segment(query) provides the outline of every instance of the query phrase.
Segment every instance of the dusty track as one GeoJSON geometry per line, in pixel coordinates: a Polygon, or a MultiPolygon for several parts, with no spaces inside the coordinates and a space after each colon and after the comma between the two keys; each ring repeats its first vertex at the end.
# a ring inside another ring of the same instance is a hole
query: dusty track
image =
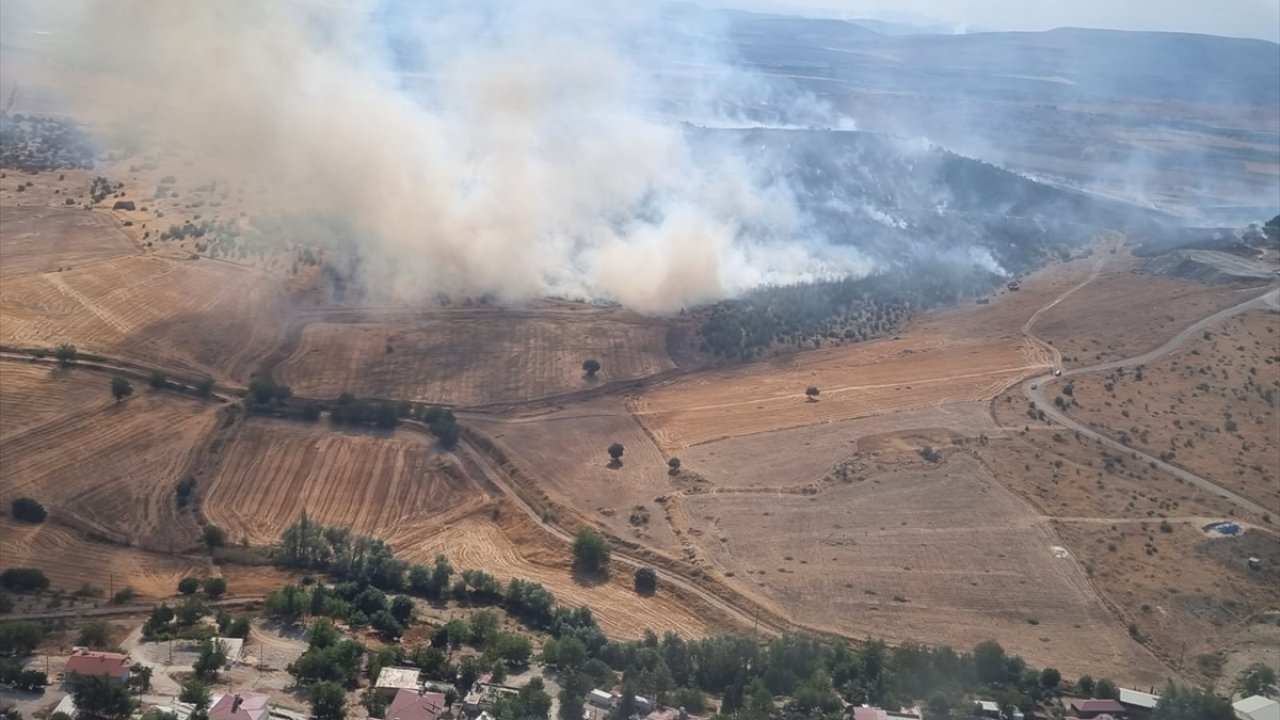
{"type": "MultiPolygon", "coordinates": [[[[1025,396],[1057,423],[1114,449],[1129,453],[1193,485],[1216,495],[1244,510],[1259,515],[1274,511],[1235,493],[1210,479],[1150,455],[1077,421],[1053,405],[1044,392],[1046,387],[1054,382],[1089,373],[1147,364],[1175,352],[1210,326],[1234,315],[1251,310],[1268,308],[1275,309],[1280,298],[1280,289],[1273,288],[1262,294],[1201,319],[1187,327],[1159,347],[1137,356],[1064,371],[1058,378],[1051,373],[1024,380],[1021,387],[1025,396]]],[[[1043,342],[1029,333],[1031,322],[1023,330],[1038,342],[1043,342]]]]}

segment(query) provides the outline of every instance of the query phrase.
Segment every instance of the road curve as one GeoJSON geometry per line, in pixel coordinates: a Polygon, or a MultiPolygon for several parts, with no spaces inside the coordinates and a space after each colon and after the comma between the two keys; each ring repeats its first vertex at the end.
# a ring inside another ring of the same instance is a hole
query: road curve
{"type": "Polygon", "coordinates": [[[1137,356],[1063,371],[1059,378],[1050,373],[1024,380],[1021,387],[1025,396],[1055,422],[1082,435],[1089,437],[1115,450],[1133,454],[1184,481],[1216,495],[1240,508],[1259,515],[1274,511],[1236,493],[1207,478],[1153,456],[1123,443],[1072,418],[1049,401],[1045,393],[1046,387],[1054,382],[1083,374],[1146,364],[1164,357],[1178,350],[1189,341],[1199,336],[1205,329],[1239,313],[1257,309],[1277,310],[1280,299],[1280,288],[1274,288],[1246,301],[1220,311],[1195,322],[1155,349],[1137,356]]]}

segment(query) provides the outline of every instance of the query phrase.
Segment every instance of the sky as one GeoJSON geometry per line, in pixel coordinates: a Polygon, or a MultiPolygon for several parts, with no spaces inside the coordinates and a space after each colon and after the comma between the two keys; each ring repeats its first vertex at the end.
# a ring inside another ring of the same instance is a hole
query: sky
{"type": "Polygon", "coordinates": [[[703,4],[754,10],[860,17],[902,21],[935,22],[959,28],[975,27],[992,30],[1044,30],[1065,26],[1114,29],[1189,32],[1280,41],[1280,0],[701,0],[703,4]]]}

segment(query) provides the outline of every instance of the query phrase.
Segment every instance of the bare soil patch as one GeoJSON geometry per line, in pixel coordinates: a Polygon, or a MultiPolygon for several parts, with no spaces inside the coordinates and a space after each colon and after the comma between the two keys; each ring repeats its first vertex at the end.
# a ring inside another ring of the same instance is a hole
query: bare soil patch
{"type": "Polygon", "coordinates": [[[317,322],[305,326],[295,350],[279,367],[276,375],[302,395],[332,397],[348,392],[360,396],[384,397],[456,405],[525,401],[558,394],[590,389],[604,383],[648,376],[674,367],[666,352],[666,324],[619,310],[564,304],[562,309],[527,312],[499,310],[445,311],[383,322],[317,322]],[[588,358],[596,358],[602,366],[595,379],[586,377],[581,364],[588,358]]]}

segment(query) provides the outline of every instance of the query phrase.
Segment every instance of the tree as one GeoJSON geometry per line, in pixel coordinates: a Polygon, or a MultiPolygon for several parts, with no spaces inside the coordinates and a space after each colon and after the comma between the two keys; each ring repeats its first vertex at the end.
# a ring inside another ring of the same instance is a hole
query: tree
{"type": "Polygon", "coordinates": [[[582,368],[588,377],[594,378],[597,372],[601,369],[601,365],[599,361],[593,358],[589,358],[582,363],[582,368]]]}
{"type": "Polygon", "coordinates": [[[582,675],[573,675],[563,680],[559,696],[559,707],[558,716],[559,720],[583,720],[586,695],[583,682],[578,682],[582,675]]]}
{"type": "Polygon", "coordinates": [[[611,464],[619,465],[622,463],[622,459],[625,449],[621,443],[615,442],[608,447],[608,453],[611,459],[611,464]]]}
{"type": "Polygon", "coordinates": [[[78,352],[75,346],[67,343],[60,344],[54,353],[60,367],[67,368],[75,364],[78,358],[78,352]]]}
{"type": "Polygon", "coordinates": [[[816,401],[820,393],[820,389],[816,386],[808,386],[805,391],[806,396],[809,401],[816,401]]]}
{"type": "Polygon", "coordinates": [[[211,694],[205,683],[198,679],[193,678],[182,686],[179,696],[179,701],[193,705],[192,718],[205,718],[211,701],[211,694]]]}
{"type": "Polygon", "coordinates": [[[635,591],[642,595],[651,595],[656,592],[657,584],[657,576],[655,571],[649,567],[643,567],[636,570],[634,577],[634,583],[635,591]]]}
{"type": "Polygon", "coordinates": [[[1118,699],[1119,695],[1118,688],[1112,680],[1104,678],[1097,681],[1095,687],[1095,693],[1097,698],[1112,699],[1118,699]]]}
{"type": "Polygon", "coordinates": [[[44,591],[49,585],[48,579],[40,569],[27,567],[15,567],[4,570],[0,575],[0,586],[16,592],[44,591]]]}
{"type": "Polygon", "coordinates": [[[681,460],[677,457],[673,457],[668,460],[669,472],[670,475],[678,475],[681,467],[681,460]]]}
{"type": "Polygon", "coordinates": [[[210,396],[214,387],[214,380],[209,377],[204,377],[195,384],[194,389],[198,397],[206,398],[210,396]]]}
{"type": "Polygon", "coordinates": [[[574,567],[577,571],[593,575],[607,572],[611,551],[607,541],[600,534],[589,528],[583,527],[578,532],[573,546],[574,560],[574,567]]]}
{"type": "Polygon", "coordinates": [[[1248,697],[1256,695],[1271,696],[1277,693],[1277,676],[1274,668],[1262,663],[1256,663],[1247,667],[1237,678],[1236,686],[1242,696],[1248,697]]]}
{"type": "Polygon", "coordinates": [[[951,718],[951,703],[945,694],[939,691],[935,691],[930,697],[927,704],[927,711],[925,717],[929,720],[941,720],[951,718]]]}
{"type": "Polygon", "coordinates": [[[210,524],[205,526],[203,532],[203,539],[207,547],[211,549],[225,546],[226,540],[225,532],[218,526],[210,524]]]}
{"type": "Polygon", "coordinates": [[[973,659],[975,671],[978,681],[985,685],[995,685],[1000,683],[1006,678],[1007,660],[1004,649],[998,642],[987,640],[976,645],[973,654],[973,659]]]}
{"type": "Polygon", "coordinates": [[[228,657],[225,644],[218,640],[206,640],[201,645],[197,659],[193,664],[193,669],[197,678],[202,679],[217,679],[220,672],[226,665],[228,657]]]}
{"type": "Polygon", "coordinates": [[[121,402],[125,397],[130,396],[133,392],[132,384],[124,377],[117,376],[112,379],[110,384],[111,392],[117,403],[121,402]]]}
{"type": "Polygon", "coordinates": [[[385,640],[394,641],[400,638],[404,632],[404,626],[388,610],[381,610],[374,613],[370,618],[370,624],[385,640]]]}
{"type": "Polygon", "coordinates": [[[1080,677],[1077,682],[1077,688],[1080,693],[1087,697],[1092,697],[1094,692],[1095,684],[1094,678],[1090,675],[1087,674],[1080,677]]]}
{"type": "Polygon", "coordinates": [[[95,649],[107,649],[110,645],[110,627],[105,621],[100,619],[90,621],[83,626],[76,639],[76,644],[95,649]]]}
{"type": "Polygon", "coordinates": [[[128,683],[131,690],[138,694],[146,693],[151,688],[151,681],[153,674],[153,669],[140,663],[136,663],[130,667],[130,675],[128,683]]]}
{"type": "Polygon", "coordinates": [[[194,577],[184,577],[179,582],[177,586],[178,592],[183,595],[191,595],[199,589],[199,580],[194,577]]]}
{"type": "Polygon", "coordinates": [[[40,503],[33,499],[28,497],[20,497],[14,499],[11,503],[11,513],[14,519],[32,523],[38,523],[43,521],[47,516],[47,512],[44,507],[40,503]]]}
{"type": "Polygon", "coordinates": [[[106,720],[123,720],[132,713],[134,705],[126,685],[115,682],[108,678],[99,676],[91,676],[71,675],[66,682],[76,707],[82,714],[106,720]]]}
{"type": "Polygon", "coordinates": [[[401,624],[407,626],[412,623],[415,613],[415,607],[413,601],[408,597],[404,595],[398,595],[393,598],[389,608],[392,616],[401,624]]]}
{"type": "Polygon", "coordinates": [[[342,687],[333,681],[316,682],[310,689],[310,700],[312,707],[312,717],[318,720],[343,720],[346,716],[346,694],[342,687]]]}
{"type": "Polygon", "coordinates": [[[1214,693],[1211,689],[1183,688],[1176,686],[1171,683],[1160,697],[1153,715],[1153,720],[1233,720],[1235,714],[1229,700],[1214,693]]]}
{"type": "Polygon", "coordinates": [[[158,371],[153,371],[150,375],[148,379],[149,386],[153,389],[163,389],[167,384],[167,379],[165,375],[158,371]]]}
{"type": "Polygon", "coordinates": [[[40,623],[29,621],[0,622],[0,654],[24,656],[31,653],[43,639],[44,633],[40,623]]]}
{"type": "Polygon", "coordinates": [[[1047,691],[1056,691],[1061,682],[1061,674],[1059,670],[1050,667],[1042,670],[1039,677],[1039,686],[1047,691]]]}
{"type": "Polygon", "coordinates": [[[225,593],[227,588],[227,584],[225,579],[221,577],[212,577],[204,579],[203,588],[206,595],[211,598],[215,598],[219,597],[225,593]]]}
{"type": "MultiPolygon", "coordinates": [[[[288,625],[296,623],[308,610],[308,598],[306,590],[295,585],[287,584],[282,589],[268,595],[265,604],[266,612],[269,617],[275,618],[288,625]]],[[[316,592],[321,592],[318,587],[316,592]]]]}

